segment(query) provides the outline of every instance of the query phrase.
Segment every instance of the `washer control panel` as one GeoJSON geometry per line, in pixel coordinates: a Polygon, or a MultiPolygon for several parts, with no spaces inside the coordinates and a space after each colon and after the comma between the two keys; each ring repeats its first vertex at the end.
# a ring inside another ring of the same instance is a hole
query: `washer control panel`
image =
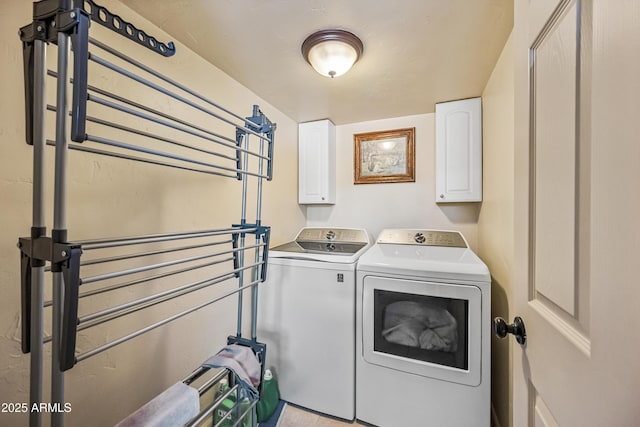
{"type": "Polygon", "coordinates": [[[454,231],[424,230],[402,229],[387,229],[382,232],[378,238],[378,243],[385,244],[402,244],[409,245],[432,246],[468,248],[467,243],[461,233],[454,231]]]}
{"type": "Polygon", "coordinates": [[[296,241],[301,242],[325,242],[358,243],[369,243],[369,239],[365,230],[359,229],[331,228],[303,228],[296,238],[296,241]]]}

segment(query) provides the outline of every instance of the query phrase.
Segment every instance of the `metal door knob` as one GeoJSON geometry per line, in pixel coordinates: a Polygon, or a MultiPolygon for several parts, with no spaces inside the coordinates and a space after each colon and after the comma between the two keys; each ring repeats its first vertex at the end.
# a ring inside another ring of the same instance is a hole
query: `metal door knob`
{"type": "Polygon", "coordinates": [[[497,317],[493,320],[494,334],[499,338],[505,338],[507,334],[511,334],[515,336],[517,341],[520,345],[524,345],[526,341],[526,332],[524,322],[522,318],[517,315],[514,319],[514,323],[508,325],[505,320],[501,317],[497,317]]]}

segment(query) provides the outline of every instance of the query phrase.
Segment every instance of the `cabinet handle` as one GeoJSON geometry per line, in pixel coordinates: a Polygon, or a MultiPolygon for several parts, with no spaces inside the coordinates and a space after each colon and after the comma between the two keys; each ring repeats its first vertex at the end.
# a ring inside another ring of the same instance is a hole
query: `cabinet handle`
{"type": "Polygon", "coordinates": [[[442,199],[446,198],[445,197],[444,194],[440,194],[439,198],[440,197],[442,199]]]}

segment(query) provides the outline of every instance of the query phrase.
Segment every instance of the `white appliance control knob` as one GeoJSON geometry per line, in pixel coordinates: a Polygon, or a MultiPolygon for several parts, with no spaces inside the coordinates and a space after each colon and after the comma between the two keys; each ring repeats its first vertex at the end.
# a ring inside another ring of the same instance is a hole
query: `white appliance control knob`
{"type": "Polygon", "coordinates": [[[334,240],[336,236],[334,231],[330,230],[326,233],[326,238],[329,240],[334,240]]]}
{"type": "Polygon", "coordinates": [[[426,239],[423,233],[419,232],[415,234],[414,239],[417,243],[421,244],[425,242],[426,239]]]}

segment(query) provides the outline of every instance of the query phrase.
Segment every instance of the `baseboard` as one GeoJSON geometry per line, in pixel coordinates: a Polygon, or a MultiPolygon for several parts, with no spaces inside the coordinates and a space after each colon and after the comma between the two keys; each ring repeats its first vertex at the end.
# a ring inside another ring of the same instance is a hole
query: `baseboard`
{"type": "Polygon", "coordinates": [[[285,402],[280,412],[276,426],[276,427],[280,427],[280,424],[282,420],[284,417],[284,412],[287,406],[287,403],[285,402]]]}

